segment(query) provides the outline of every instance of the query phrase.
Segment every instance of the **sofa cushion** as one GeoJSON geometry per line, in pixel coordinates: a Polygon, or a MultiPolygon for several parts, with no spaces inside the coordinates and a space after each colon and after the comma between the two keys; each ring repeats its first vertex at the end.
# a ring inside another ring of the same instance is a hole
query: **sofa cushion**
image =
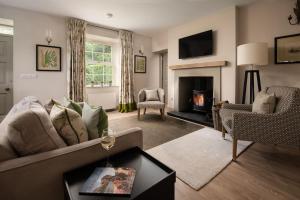
{"type": "Polygon", "coordinates": [[[72,145],[87,141],[88,139],[88,133],[86,127],[79,114],[71,109],[63,107],[58,105],[54,105],[52,109],[50,114],[50,118],[54,126],[58,133],[64,140],[67,145],[72,145]]]}
{"type": "Polygon", "coordinates": [[[253,103],[252,112],[263,114],[273,113],[274,111],[276,100],[275,94],[268,94],[264,91],[262,91],[257,94],[253,103]]]}
{"type": "Polygon", "coordinates": [[[44,106],[44,107],[48,113],[49,114],[50,114],[52,107],[56,104],[57,105],[61,105],[61,103],[56,100],[52,99],[50,99],[44,106]]]}
{"type": "Polygon", "coordinates": [[[98,138],[100,137],[104,129],[108,127],[108,118],[105,112],[102,108],[103,107],[93,108],[91,107],[86,103],[85,102],[83,107],[82,114],[82,118],[88,130],[89,138],[89,139],[93,139],[98,138]]]}
{"type": "Polygon", "coordinates": [[[7,136],[10,143],[14,149],[20,156],[24,156],[32,154],[39,153],[59,148],[65,147],[66,145],[61,138],[60,138],[51,122],[48,114],[43,106],[39,102],[35,101],[30,101],[28,104],[28,108],[15,114],[15,115],[7,127],[7,136]]]}
{"type": "Polygon", "coordinates": [[[137,104],[137,107],[140,108],[150,108],[157,109],[161,109],[165,107],[165,104],[160,101],[144,101],[146,102],[141,102],[137,104]]]}
{"type": "Polygon", "coordinates": [[[8,114],[3,120],[0,125],[0,162],[18,157],[18,156],[13,149],[9,141],[8,142],[7,133],[7,126],[10,121],[12,116],[8,116],[8,114]]]}
{"type": "Polygon", "coordinates": [[[82,116],[82,108],[80,104],[81,103],[78,103],[74,101],[67,98],[64,98],[63,102],[63,106],[71,109],[75,111],[82,116]]]}
{"type": "Polygon", "coordinates": [[[145,90],[146,97],[146,101],[158,101],[160,100],[158,95],[158,91],[156,89],[154,90],[145,90]]]}

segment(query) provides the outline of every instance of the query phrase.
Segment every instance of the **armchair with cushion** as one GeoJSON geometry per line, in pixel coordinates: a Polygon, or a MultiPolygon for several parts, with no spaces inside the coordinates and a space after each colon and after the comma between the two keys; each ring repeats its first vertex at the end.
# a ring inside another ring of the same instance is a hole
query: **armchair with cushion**
{"type": "MultiPolygon", "coordinates": [[[[236,160],[237,140],[251,141],[266,144],[283,145],[287,145],[296,147],[300,146],[300,88],[274,86],[266,88],[266,93],[271,94],[275,93],[276,103],[274,113],[266,114],[261,114],[252,112],[252,105],[224,104],[223,108],[220,110],[220,114],[222,121],[223,128],[233,137],[233,160],[236,160]]],[[[223,137],[225,136],[223,131],[223,137]]]]}
{"type": "Polygon", "coordinates": [[[158,109],[160,109],[160,113],[163,120],[164,118],[165,106],[164,99],[165,97],[164,90],[160,88],[157,89],[153,90],[151,90],[143,89],[139,91],[138,96],[138,102],[137,106],[138,110],[138,119],[140,119],[140,110],[143,109],[144,109],[144,116],[147,108],[158,109]]]}

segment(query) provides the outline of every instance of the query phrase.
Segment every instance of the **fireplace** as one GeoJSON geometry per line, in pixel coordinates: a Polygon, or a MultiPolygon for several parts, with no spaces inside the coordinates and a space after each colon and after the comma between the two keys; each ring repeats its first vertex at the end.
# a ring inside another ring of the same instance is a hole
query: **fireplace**
{"type": "Polygon", "coordinates": [[[212,106],[213,102],[213,77],[180,77],[179,80],[179,107],[178,111],[183,112],[189,111],[202,112],[207,112],[211,111],[212,106]]]}
{"type": "Polygon", "coordinates": [[[212,108],[214,96],[213,95],[213,77],[198,76],[196,77],[179,77],[179,83],[178,87],[179,91],[178,96],[178,111],[171,112],[171,115],[195,122],[206,125],[210,126],[213,124],[211,119],[212,113],[212,108]]]}

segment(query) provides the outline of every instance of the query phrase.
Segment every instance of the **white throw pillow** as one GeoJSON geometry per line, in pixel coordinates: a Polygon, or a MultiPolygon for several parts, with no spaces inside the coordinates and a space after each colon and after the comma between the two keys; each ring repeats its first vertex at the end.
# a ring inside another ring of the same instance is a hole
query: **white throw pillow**
{"type": "Polygon", "coordinates": [[[145,90],[146,97],[146,101],[159,101],[158,91],[156,90],[145,90]]]}
{"type": "Polygon", "coordinates": [[[264,114],[273,113],[274,111],[275,106],[276,102],[276,98],[274,93],[272,94],[268,94],[264,91],[262,91],[258,93],[254,101],[252,108],[252,112],[264,114]]]}

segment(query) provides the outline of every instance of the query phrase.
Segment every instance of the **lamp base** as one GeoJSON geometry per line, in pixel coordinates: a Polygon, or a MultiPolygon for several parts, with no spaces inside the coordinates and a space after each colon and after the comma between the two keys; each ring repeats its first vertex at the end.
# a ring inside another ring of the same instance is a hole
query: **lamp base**
{"type": "Polygon", "coordinates": [[[248,74],[250,77],[250,100],[250,104],[252,104],[254,100],[254,75],[256,74],[257,81],[258,91],[261,91],[261,84],[259,70],[246,70],[245,73],[244,81],[243,92],[242,103],[245,104],[246,97],[246,93],[248,80],[248,74]]]}

